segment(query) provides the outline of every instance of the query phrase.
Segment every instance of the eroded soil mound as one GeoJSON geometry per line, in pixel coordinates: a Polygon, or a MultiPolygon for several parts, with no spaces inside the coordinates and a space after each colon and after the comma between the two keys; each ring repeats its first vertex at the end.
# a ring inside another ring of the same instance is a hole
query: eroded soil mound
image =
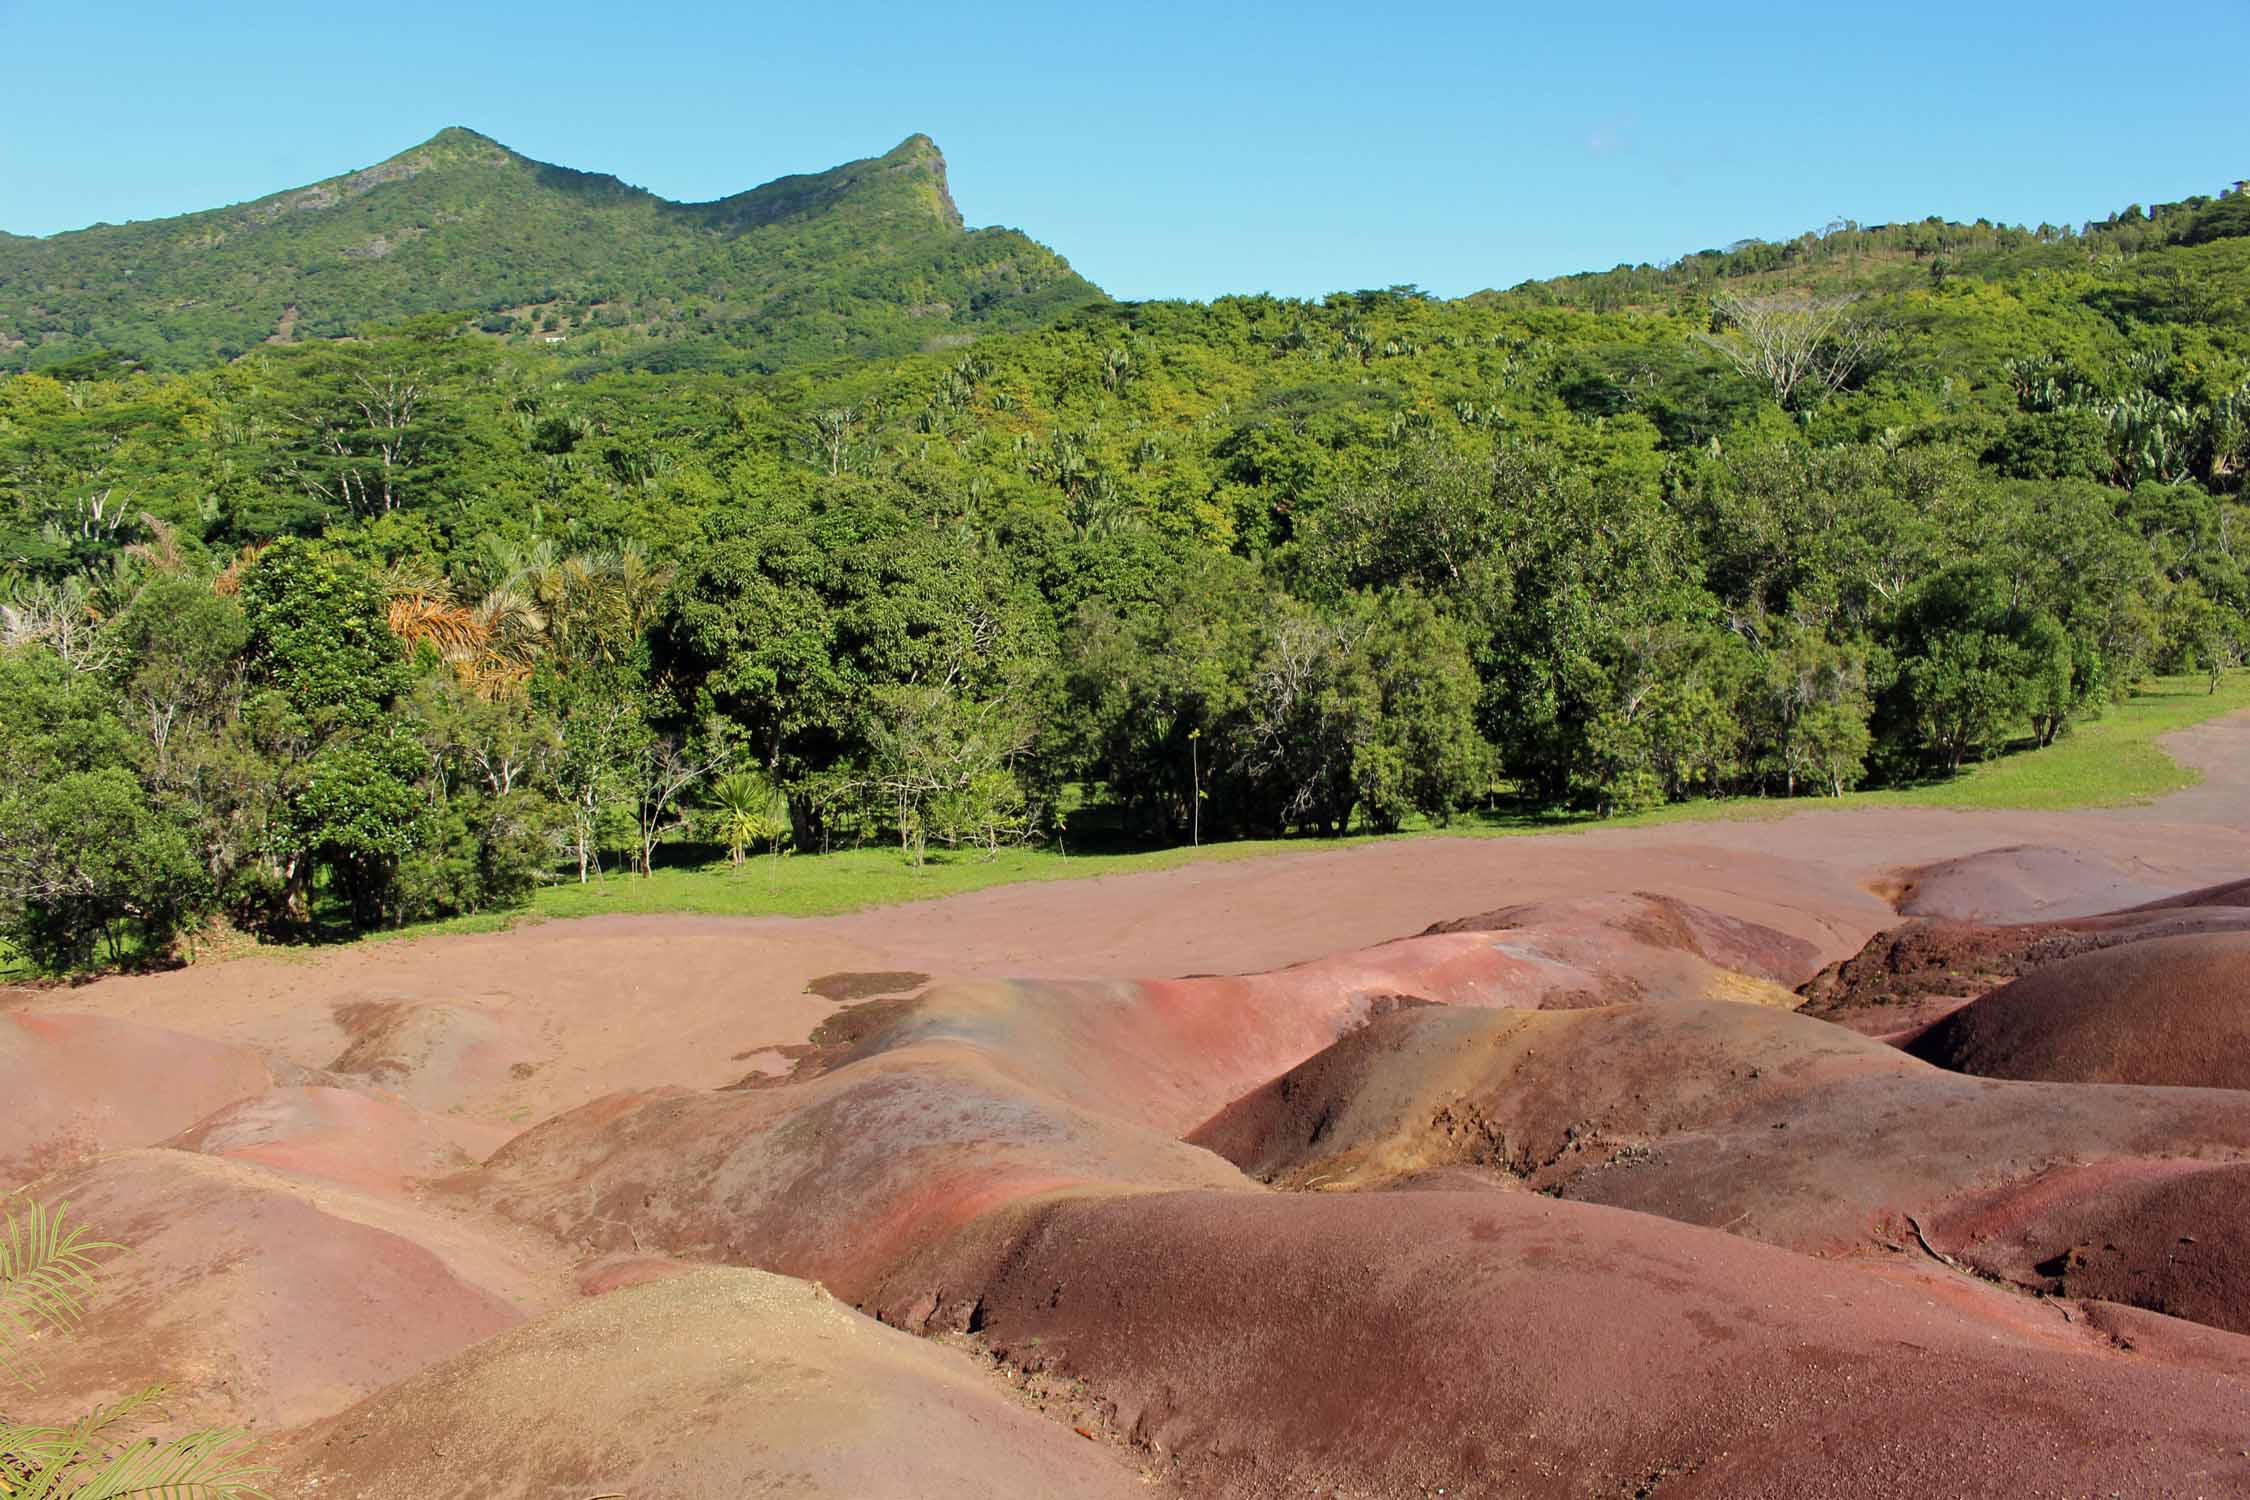
{"type": "Polygon", "coordinates": [[[2250,1088],[2250,930],[2154,938],[2048,963],[1943,1018],[1910,1045],[1912,1053],[1943,1068],[1987,1077],[2098,1084],[2131,1083],[2234,1089],[2250,1088]]]}
{"type": "Polygon", "coordinates": [[[401,1195],[412,1182],[448,1175],[475,1163],[507,1141],[507,1129],[419,1111],[394,1098],[329,1086],[277,1088],[233,1103],[164,1144],[262,1166],[300,1178],[348,1186],[380,1194],[401,1195]]]}
{"type": "Polygon", "coordinates": [[[2126,1304],[2240,1333],[2250,1333],[2250,1243],[2240,1231],[2250,1220],[2250,1163],[2211,1167],[2184,1161],[2134,1166],[2113,1163],[2061,1170],[2029,1191],[1965,1206],[1936,1223],[1930,1233],[1937,1244],[1983,1272],[2055,1296],[2126,1304]]]}
{"type": "Polygon", "coordinates": [[[70,1218],[130,1250],[107,1260],[83,1336],[37,1350],[43,1376],[28,1416],[79,1412],[157,1381],[171,1388],[166,1409],[178,1423],[247,1424],[266,1432],[323,1416],[517,1322],[557,1300],[562,1261],[530,1236],[494,1234],[403,1203],[294,1181],[268,1171],[189,1151],[141,1150],[110,1156],[40,1184],[43,1199],[69,1205],[70,1218]]]}
{"type": "Polygon", "coordinates": [[[710,1092],[675,1089],[613,1095],[529,1131],[450,1186],[454,1194],[541,1228],[584,1253],[667,1252],[815,1277],[848,1296],[904,1253],[941,1238],[980,1213],[1023,1196],[1059,1191],[1127,1191],[1142,1186],[1250,1186],[1231,1167],[1147,1118],[1163,1116],[1161,1090],[1137,1112],[1116,1103],[1152,1081],[1149,1052],[1162,1046],[1161,1016],[1126,1008],[1131,986],[952,985],[912,1002],[868,1001],[865,1029],[839,1017],[836,1044],[808,1058],[808,1075],[790,1084],[710,1092]],[[1138,1013],[1143,1054],[1120,1048],[1099,1088],[1090,1079],[1099,1051],[1068,1045],[1075,1036],[1125,1030],[1138,1013]]]}
{"type": "MultiPolygon", "coordinates": [[[[817,922],[621,917],[104,981],[70,1002],[121,1017],[199,1032],[261,1063],[221,1100],[89,1134],[72,1150],[168,1143],[94,1161],[38,1185],[83,1200],[74,1216],[137,1248],[69,1362],[57,1360],[56,1410],[131,1381],[178,1382],[185,1420],[313,1422],[279,1445],[281,1495],[1109,1494],[1206,1496],[2232,1494],[2250,1488],[2250,1337],[2227,1331],[2242,1295],[2232,1251],[2200,1259],[2206,1221],[2239,1222],[2250,1092],[1975,1079],[1793,1010],[1817,965],[1958,1004],[2017,972],[2096,948],[2250,928],[2223,887],[2107,916],[2086,905],[2237,879],[2246,788],[2222,755],[2193,806],[2205,827],[2153,822],[2153,811],[2079,817],[1898,810],[1514,840],[1428,840],[975,895],[817,922]],[[2030,929],[1917,919],[1879,962],[1868,938],[1892,920],[1881,872],[1954,863],[1959,910],[2042,918],[2030,929]],[[801,1284],[704,1271],[713,1262],[815,1277],[899,1327],[941,1335],[910,1343],[801,1284]],[[1397,941],[1438,912],[1497,909],[1397,941]]],[[[1823,1012],[1873,1030],[1880,1004],[1823,1012]]]]}
{"type": "Polygon", "coordinates": [[[2250,877],[2205,887],[2146,903],[2134,911],[2154,911],[2186,907],[2237,907],[2250,906],[2250,877]]]}
{"type": "Polygon", "coordinates": [[[1597,973],[1641,974],[1643,990],[1679,958],[1684,992],[1791,998],[1768,981],[1718,970],[1698,956],[1633,940],[1601,960],[1533,952],[1509,933],[1474,929],[1421,937],[1263,975],[1135,982],[951,982],[912,998],[869,1001],[824,1023],[787,1084],[752,1078],[726,1092],[646,1091],[605,1098],[529,1131],[452,1186],[479,1204],[544,1229],[587,1253],[661,1250],[819,1278],[851,1296],[880,1269],[991,1208],[1038,1193],[1252,1187],[1223,1161],[1178,1139],[1232,1098],[1327,1045],[1389,1015],[1447,1005],[1521,1016],[1540,1004],[1579,1006],[1597,973]]]}
{"type": "Polygon", "coordinates": [[[1945,920],[1912,922],[1873,937],[1859,953],[1828,968],[1803,987],[1805,1011],[1875,1035],[1920,1029],[1994,987],[2073,957],[2153,940],[2210,933],[2250,933],[2250,908],[2218,902],[2209,904],[2183,901],[2061,922],[1996,925],[1945,920]]]}
{"type": "Polygon", "coordinates": [[[547,1054],[521,1015],[475,1004],[397,1000],[357,1000],[337,1005],[334,1020],[347,1039],[344,1049],[326,1065],[327,1073],[371,1082],[424,1109],[445,1110],[498,1091],[509,1076],[527,1076],[547,1054]]]}
{"type": "Polygon", "coordinates": [[[1195,1495],[1807,1496],[2227,1493],[2250,1485],[2242,1385],[2119,1353],[2111,1341],[2035,1302],[1943,1272],[1883,1276],[1652,1218],[1521,1194],[1401,1193],[1324,1195],[1186,1194],[1059,1203],[993,1217],[888,1279],[871,1305],[907,1327],[968,1326],[1007,1362],[1082,1384],[1195,1495]]]}
{"type": "Polygon", "coordinates": [[[0,1191],[77,1160],[107,1150],[151,1144],[192,1125],[200,1118],[247,1095],[263,1092],[272,1081],[265,1063],[251,1051],[163,1028],[93,1014],[0,1013],[0,1191]]]}
{"type": "Polygon", "coordinates": [[[603,1295],[501,1336],[405,1381],[303,1435],[282,1456],[276,1495],[411,1500],[474,1495],[480,1500],[549,1500],[600,1495],[705,1500],[760,1496],[982,1500],[994,1496],[1108,1500],[1149,1494],[1125,1455],[1024,1408],[960,1357],[852,1311],[815,1286],[753,1270],[706,1270],[603,1295]]]}
{"type": "Polygon", "coordinates": [[[1650,950],[1690,954],[1719,969],[1789,985],[1803,982],[1817,965],[1817,950],[1813,943],[1770,927],[1657,893],[1637,892],[1624,896],[1600,896],[1526,903],[1432,925],[1427,933],[1549,931],[1583,944],[1605,933],[1650,950]]]}
{"type": "Polygon", "coordinates": [[[1815,1252],[1903,1250],[1913,1243],[1913,1225],[1968,1196],[2030,1185],[2059,1162],[2161,1162],[2213,1153],[2250,1155],[2250,1096],[2177,1089],[2085,1089],[1970,1079],[1926,1065],[1878,1042],[1800,1015],[1702,1001],[1535,1014],[1433,1010],[1386,1017],[1220,1112],[1189,1137],[1277,1187],[1324,1190],[1412,1185],[1430,1170],[1474,1169],[1491,1182],[1617,1206],[1815,1252]]]}
{"type": "Polygon", "coordinates": [[[1896,908],[1904,916],[1987,922],[2020,923],[2110,912],[2168,894],[2175,886],[2140,859],[2113,856],[2087,849],[2044,846],[2015,846],[1982,851],[1903,872],[1894,878],[1900,887],[1896,908]]]}

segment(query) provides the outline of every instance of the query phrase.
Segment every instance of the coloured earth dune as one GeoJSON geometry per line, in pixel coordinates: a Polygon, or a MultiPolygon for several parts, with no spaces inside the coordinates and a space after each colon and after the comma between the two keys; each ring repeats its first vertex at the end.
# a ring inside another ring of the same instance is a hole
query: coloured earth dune
{"type": "Polygon", "coordinates": [[[827,919],[598,918],[229,962],[0,997],[0,1188],[24,1187],[119,1243],[81,1340],[37,1346],[44,1382],[23,1417],[58,1415],[162,1379],[178,1420],[247,1425],[278,1497],[1165,1496],[2216,1496],[2250,1493],[2250,881],[2250,780],[2239,717],[2172,738],[2203,783],[2150,806],[2072,813],[1847,810],[1504,839],[1422,838],[980,893],[827,919]]]}

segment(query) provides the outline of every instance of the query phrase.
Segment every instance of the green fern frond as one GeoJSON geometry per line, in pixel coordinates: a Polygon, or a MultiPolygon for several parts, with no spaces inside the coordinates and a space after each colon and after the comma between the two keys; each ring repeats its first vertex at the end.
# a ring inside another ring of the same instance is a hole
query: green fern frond
{"type": "Polygon", "coordinates": [[[80,1456],[77,1427],[0,1424],[0,1496],[12,1500],[32,1500],[51,1491],[55,1476],[80,1456]]]}
{"type": "MultiPolygon", "coordinates": [[[[246,1462],[253,1446],[246,1432],[236,1429],[203,1431],[169,1439],[151,1437],[120,1441],[123,1431],[149,1414],[165,1394],[163,1386],[152,1386],[87,1414],[69,1426],[14,1424],[0,1414],[0,1500],[270,1500],[256,1485],[268,1470],[246,1462]]],[[[26,1199],[22,1208],[0,1214],[0,1372],[28,1382],[33,1368],[24,1347],[42,1329],[68,1336],[82,1323],[98,1267],[94,1254],[121,1247],[87,1239],[83,1231],[66,1224],[67,1204],[50,1209],[26,1199]]]]}
{"type": "Polygon", "coordinates": [[[136,1496],[157,1500],[271,1500],[257,1485],[269,1470],[246,1461],[253,1445],[245,1432],[236,1428],[200,1432],[166,1440],[151,1438],[133,1443],[102,1460],[85,1464],[86,1473],[55,1493],[70,1500],[132,1500],[136,1496]]]}
{"type": "Polygon", "coordinates": [[[143,1438],[118,1446],[107,1436],[161,1398],[161,1387],[153,1387],[105,1408],[100,1408],[70,1427],[0,1426],[0,1500],[125,1500],[129,1497],[154,1497],[158,1500],[269,1500],[256,1484],[268,1471],[245,1461],[252,1445],[246,1433],[232,1429],[199,1432],[172,1439],[143,1438]]]}
{"type": "MultiPolygon", "coordinates": [[[[105,1438],[147,1418],[167,1394],[164,1386],[154,1385],[95,1410],[68,1427],[0,1424],[0,1476],[10,1461],[58,1469],[86,1460],[105,1438]]],[[[0,1500],[13,1496],[4,1477],[0,1478],[0,1500]]]]}
{"type": "Polygon", "coordinates": [[[12,1209],[0,1217],[0,1376],[28,1385],[36,1368],[24,1348],[42,1327],[67,1335],[84,1319],[86,1302],[94,1290],[95,1252],[120,1248],[108,1243],[87,1240],[82,1229],[66,1225],[67,1203],[51,1209],[28,1199],[20,1212],[12,1209]]]}

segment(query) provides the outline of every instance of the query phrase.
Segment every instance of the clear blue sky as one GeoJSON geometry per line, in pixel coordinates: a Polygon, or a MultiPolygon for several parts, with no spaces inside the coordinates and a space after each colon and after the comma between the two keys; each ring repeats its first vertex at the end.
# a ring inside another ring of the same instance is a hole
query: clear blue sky
{"type": "Polygon", "coordinates": [[[2250,174],[2250,0],[2172,0],[2140,16],[2114,2],[1864,6],[1291,4],[1091,6],[710,3],[301,6],[0,1],[0,229],[35,234],[236,202],[380,160],[454,123],[473,127],[533,157],[619,176],[672,198],[703,199],[886,149],[916,130],[939,140],[968,221],[1024,228],[1120,297],[1205,296],[1255,290],[1303,294],[1412,281],[1449,295],[1544,275],[1668,257],[1752,235],[1783,236],[1844,216],[1871,223],[1926,216],[2076,223],[2133,202],[2176,199],[2250,174]]]}

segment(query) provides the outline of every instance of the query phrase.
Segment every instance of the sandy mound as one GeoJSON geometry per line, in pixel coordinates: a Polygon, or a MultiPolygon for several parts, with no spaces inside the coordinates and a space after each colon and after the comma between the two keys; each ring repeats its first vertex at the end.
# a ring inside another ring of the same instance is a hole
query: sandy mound
{"type": "Polygon", "coordinates": [[[977,1215],[1023,1197],[1055,1192],[1131,1191],[1144,1186],[1250,1187],[1230,1166],[1161,1132],[1081,1108],[958,1043],[928,1041],[898,1045],[809,1081],[767,1088],[703,1093],[672,1090],[602,1100],[528,1132],[451,1187],[482,1206],[544,1229],[583,1254],[670,1253],[816,1278],[850,1296],[905,1253],[937,1241],[977,1215]]]}
{"type": "Polygon", "coordinates": [[[75,988],[74,1008],[186,1030],[268,1060],[272,1079],[88,1142],[177,1140],[55,1178],[96,1226],[136,1246],[83,1345],[58,1353],[58,1408],[154,1375],[187,1388],[184,1418],[328,1422],[288,1448],[284,1494],[623,1496],[766,1493],[1102,1493],[1121,1477],[1080,1424],[1200,1492],[1243,1496],[2209,1494],[2249,1491],[2250,1338],[2149,1311],[2164,1306],[2223,1323],[2240,1278],[2200,1225],[2238,1222],[2237,1173],[2250,1170],[2250,1091],[2007,1082],[1955,1074],[1788,1008],[1817,965],[1851,959],[1809,987],[1824,1011],[1867,1025],[1893,991],[1939,1006],[2076,955],[2250,928],[2239,890],[2250,761],[2199,730],[2205,784],[2158,807],[2069,815],[1886,809],[1509,839],[1426,839],[1005,889],[816,921],[619,917],[241,961],[75,988]],[[1036,1418],[965,1353],[895,1340],[801,1287],[685,1269],[716,1260],[810,1275],[905,1326],[987,1346],[1055,1406],[1036,1418]],[[1867,940],[1898,917],[1875,891],[1898,869],[1923,871],[1916,900],[1983,921],[1919,919],[1880,949],[1867,940]],[[427,1184],[505,1127],[524,1131],[476,1166],[427,1184]],[[1500,908],[1417,936],[1434,914],[1500,908]]]}
{"type": "Polygon", "coordinates": [[[1770,927],[1661,894],[1639,892],[1624,896],[1592,896],[1527,903],[1433,925],[1429,934],[1468,932],[1545,932],[1628,969],[1636,959],[1645,964],[1649,955],[1634,952],[1689,954],[1716,968],[1788,985],[1803,983],[1818,965],[1814,943],[1770,927]]]}
{"type": "Polygon", "coordinates": [[[2161,1162],[2213,1152],[2250,1153],[2250,1098],[2202,1091],[2003,1085],[1947,1073],[1845,1030],[1797,1015],[1744,1006],[1683,1003],[1527,1014],[1422,1009],[1384,1018],[1225,1109],[1189,1136],[1275,1186],[1326,1191],[1418,1183],[1430,1171],[1473,1172],[1497,1186],[1518,1186],[1650,1213],[1809,1251],[1901,1249],[1914,1243],[1909,1216],[1926,1221],[1970,1195],[2025,1190],[2058,1162],[2161,1162]]]}
{"type": "Polygon", "coordinates": [[[1902,888],[1896,907],[1901,915],[1971,921],[2018,923],[2113,911],[2159,897],[2175,887],[2138,859],[2113,857],[2081,848],[2019,846],[1989,850],[1911,870],[1897,877],[1902,888]]]}
{"type": "Polygon", "coordinates": [[[2224,1493],[2250,1485],[2240,1423],[2250,1385],[2135,1358],[2048,1308],[1943,1271],[1886,1278],[1656,1219],[1519,1194],[1402,1193],[1374,1195],[1189,1194],[1056,1204],[988,1220],[888,1281],[873,1305],[906,1325],[970,1327],[1006,1362],[1082,1386],[1197,1493],[1230,1495],[1727,1496],[2224,1493]]]}
{"type": "Polygon", "coordinates": [[[732,1500],[753,1495],[920,1500],[947,1497],[1123,1497],[1149,1494],[1122,1453],[1027,1410],[967,1360],[850,1311],[815,1286],[750,1270],[700,1272],[602,1296],[507,1334],[408,1380],[298,1439],[284,1455],[275,1495],[400,1500],[473,1493],[481,1500],[544,1500],[605,1494],[673,1500],[732,1500]]]}
{"type": "Polygon", "coordinates": [[[420,1112],[397,1100],[337,1088],[313,1086],[275,1089],[230,1105],[163,1144],[381,1194],[400,1195],[411,1181],[455,1173],[492,1153],[510,1137],[506,1129],[420,1112]]]}
{"type": "MultiPolygon", "coordinates": [[[[1570,960],[1530,948],[1514,930],[1436,933],[1263,975],[1138,982],[954,982],[913,997],[854,1006],[821,1028],[790,1083],[749,1077],[736,1091],[632,1093],[597,1102],[524,1134],[455,1186],[478,1201],[591,1252],[664,1251],[820,1278],[850,1296],[882,1267],[982,1212],[1033,1194],[1249,1185],[1218,1161],[1176,1140],[1225,1102],[1375,1018],[1437,1003],[1484,1007],[1582,1003],[1588,986],[1625,973],[1655,979],[1680,960],[1686,992],[1791,997],[1768,982],[1724,974],[1699,957],[1601,930],[1570,960]]],[[[1542,932],[1567,937],[1559,916],[1542,932]]]]}
{"type": "Polygon", "coordinates": [[[2071,957],[2168,937],[2250,931],[2250,907],[2167,903],[2134,910],[2060,922],[2001,925],[1947,921],[1916,921],[1874,937],[1857,955],[1829,967],[1803,988],[1806,1011],[1873,1034],[1926,1025],[1995,987],[2071,957]]]}
{"type": "Polygon", "coordinates": [[[2134,911],[2152,911],[2188,907],[2250,907],[2250,878],[2206,887],[2163,899],[2146,903],[2134,911]]]}
{"type": "Polygon", "coordinates": [[[1990,1077],[2089,1083],[2137,1083],[2236,1089],[2250,1088],[2250,931],[2162,937],[2065,959],[2042,967],[1944,1018],[1912,1044],[1914,1054],[1944,1068],[1990,1077]]]}
{"type": "Polygon", "coordinates": [[[2176,1162],[2134,1167],[2106,1164],[2060,1171],[2031,1190],[1996,1201],[1967,1205],[1934,1225],[1932,1240],[1980,1271],[2053,1295],[2126,1304],[2240,1333],[2250,1333],[2250,1249],[2238,1227],[2250,1221],[2250,1163],[2215,1166],[2176,1162]]]}
{"type": "Polygon", "coordinates": [[[0,1015],[0,1189],[17,1185],[78,1159],[105,1151],[157,1143],[225,1105],[266,1090],[271,1082],[266,1066],[253,1052],[169,1030],[101,1016],[18,1011],[0,1015]]]}
{"type": "Polygon", "coordinates": [[[471,1004],[393,1000],[356,1000],[335,1007],[335,1022],[348,1040],[342,1052],[326,1065],[326,1072],[346,1078],[363,1078],[423,1109],[444,1110],[500,1092],[510,1077],[527,1077],[547,1055],[524,1016],[471,1004]]]}
{"type": "Polygon", "coordinates": [[[1385,1016],[1223,1109],[1186,1138],[1229,1159],[1258,1179],[1288,1188],[1381,1186],[1432,1169],[1468,1167],[1537,1189],[1556,1187],[1618,1151],[1637,1153],[1664,1134],[1727,1123],[1855,1068],[1899,1071],[1897,1054],[1846,1032],[1771,1010],[1694,1002],[1541,1013],[1435,1008],[1385,1016]]]}
{"type": "Polygon", "coordinates": [[[508,1326],[560,1298],[562,1267],[521,1234],[468,1229],[433,1214],[339,1189],[319,1188],[190,1151],[147,1150],[113,1156],[39,1184],[42,1200],[69,1205],[71,1220],[129,1250],[108,1260],[82,1337],[38,1351],[45,1375],[36,1404],[47,1413],[77,1411],[154,1381],[171,1387],[170,1412],[181,1424],[246,1422],[268,1431],[325,1415],[508,1326]]]}

